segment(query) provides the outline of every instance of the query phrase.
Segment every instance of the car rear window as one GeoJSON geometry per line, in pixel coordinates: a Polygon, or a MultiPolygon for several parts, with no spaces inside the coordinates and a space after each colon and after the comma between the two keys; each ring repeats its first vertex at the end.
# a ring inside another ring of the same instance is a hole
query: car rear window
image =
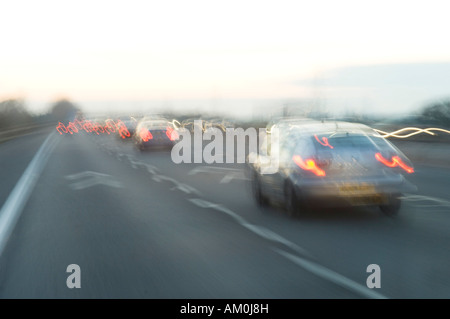
{"type": "Polygon", "coordinates": [[[353,134],[315,134],[312,138],[313,142],[318,150],[325,148],[326,149],[339,149],[348,148],[367,149],[371,149],[375,150],[377,148],[374,142],[366,135],[358,134],[359,135],[353,134]]]}

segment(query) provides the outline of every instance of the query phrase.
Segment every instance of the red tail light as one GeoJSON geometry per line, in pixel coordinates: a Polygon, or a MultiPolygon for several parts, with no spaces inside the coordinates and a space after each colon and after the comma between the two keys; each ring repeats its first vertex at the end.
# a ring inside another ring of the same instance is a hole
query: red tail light
{"type": "Polygon", "coordinates": [[[326,172],[318,167],[313,159],[307,159],[304,161],[299,155],[295,155],[293,156],[293,160],[300,168],[313,172],[315,175],[320,176],[326,176],[326,172]]]}
{"type": "Polygon", "coordinates": [[[126,137],[130,137],[131,135],[126,126],[123,122],[119,120],[117,124],[116,124],[118,128],[119,133],[122,139],[125,139],[126,137]]]}
{"type": "Polygon", "coordinates": [[[316,134],[314,136],[318,143],[319,143],[324,146],[330,147],[331,149],[335,148],[331,145],[330,145],[327,137],[322,137],[322,141],[318,138],[316,134]]]}
{"type": "Polygon", "coordinates": [[[94,131],[95,131],[98,136],[99,134],[100,133],[105,133],[104,127],[99,123],[95,123],[94,126],[94,131]]]}
{"type": "Polygon", "coordinates": [[[391,161],[388,160],[384,158],[381,154],[382,153],[376,153],[375,156],[376,159],[380,162],[387,166],[392,168],[393,167],[399,166],[407,172],[409,173],[413,173],[414,171],[414,169],[403,162],[399,156],[393,156],[391,161]]]}
{"type": "Polygon", "coordinates": [[[83,130],[83,125],[84,120],[81,120],[81,121],[78,119],[77,118],[74,122],[75,127],[79,130],[81,130],[79,131],[83,130]]]}
{"type": "Polygon", "coordinates": [[[77,128],[73,122],[69,122],[68,126],[66,128],[68,133],[72,134],[74,133],[78,133],[78,129],[77,128]]]}
{"type": "Polygon", "coordinates": [[[171,141],[177,140],[179,137],[178,133],[172,128],[171,127],[167,127],[166,134],[171,141]]]}
{"type": "Polygon", "coordinates": [[[145,128],[142,128],[140,131],[139,136],[140,134],[141,139],[145,142],[146,142],[151,139],[153,139],[153,137],[149,130],[145,128]]]}
{"type": "Polygon", "coordinates": [[[111,133],[109,132],[114,133],[116,132],[117,124],[112,120],[107,120],[106,123],[105,127],[104,127],[106,132],[109,134],[111,133]]]}
{"type": "Polygon", "coordinates": [[[91,121],[87,121],[83,124],[83,128],[86,132],[90,133],[94,131],[94,127],[91,121]]]}
{"type": "Polygon", "coordinates": [[[66,127],[63,123],[59,122],[58,127],[57,125],[56,129],[60,134],[61,136],[64,133],[68,133],[68,131],[66,127]]]}

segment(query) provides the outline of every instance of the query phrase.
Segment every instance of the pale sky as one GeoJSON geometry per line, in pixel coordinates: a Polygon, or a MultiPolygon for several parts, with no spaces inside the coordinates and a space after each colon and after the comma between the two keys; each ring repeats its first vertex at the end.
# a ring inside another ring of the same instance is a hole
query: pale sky
{"type": "Polygon", "coordinates": [[[23,97],[31,110],[41,110],[58,97],[67,97],[88,110],[164,104],[177,108],[196,105],[193,101],[203,101],[202,108],[214,106],[236,112],[255,112],[261,100],[284,101],[321,97],[329,109],[346,107],[358,109],[372,107],[377,110],[402,112],[419,106],[426,101],[450,96],[450,48],[448,18],[450,1],[261,1],[232,0],[84,1],[39,1],[1,0],[0,6],[0,98],[23,97]],[[428,76],[433,73],[426,85],[410,85],[412,78],[428,76]],[[383,70],[376,81],[363,82],[378,66],[383,70]],[[391,76],[396,78],[396,84],[392,84],[391,76]]]}

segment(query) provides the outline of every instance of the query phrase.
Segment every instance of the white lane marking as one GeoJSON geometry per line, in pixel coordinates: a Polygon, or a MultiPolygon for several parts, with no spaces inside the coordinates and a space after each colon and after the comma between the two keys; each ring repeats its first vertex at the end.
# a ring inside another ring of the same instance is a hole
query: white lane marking
{"type": "Polygon", "coordinates": [[[407,201],[414,202],[427,201],[429,202],[438,203],[429,207],[440,207],[438,206],[450,207],[450,201],[448,201],[443,199],[427,196],[411,194],[408,194],[404,196],[403,195],[402,199],[407,201]]]}
{"type": "Polygon", "coordinates": [[[112,180],[102,180],[92,179],[93,178],[86,180],[71,184],[68,186],[74,190],[80,190],[88,188],[94,186],[99,185],[103,185],[111,187],[119,188],[123,188],[123,186],[120,182],[112,180]]]}
{"type": "Polygon", "coordinates": [[[218,205],[213,203],[197,198],[191,198],[190,201],[196,205],[202,208],[209,208],[217,206],[218,205]]]}
{"type": "Polygon", "coordinates": [[[169,181],[175,184],[176,182],[177,184],[177,181],[170,177],[164,175],[158,174],[156,176],[155,174],[152,178],[154,181],[159,182],[164,181],[162,180],[169,181]]]}
{"type": "Polygon", "coordinates": [[[246,220],[237,214],[225,207],[205,200],[198,198],[191,198],[190,201],[196,205],[202,208],[212,208],[220,211],[223,212],[231,217],[235,220],[240,224],[247,224],[246,220]]]}
{"type": "Polygon", "coordinates": [[[240,172],[243,170],[239,169],[226,167],[203,166],[198,166],[188,172],[188,175],[194,175],[198,173],[213,173],[222,174],[225,172],[240,172]]]}
{"type": "Polygon", "coordinates": [[[163,175],[159,174],[155,174],[152,178],[154,181],[159,182],[164,181],[168,181],[174,184],[174,187],[170,190],[174,190],[177,189],[187,194],[195,194],[200,196],[201,194],[198,190],[193,187],[186,184],[181,183],[174,179],[170,177],[163,175]]]}
{"type": "Polygon", "coordinates": [[[39,149],[15,186],[2,207],[0,211],[0,255],[2,254],[7,242],[24,207],[50,156],[52,151],[60,140],[56,134],[51,132],[39,149]]]}
{"type": "Polygon", "coordinates": [[[198,190],[191,186],[186,184],[180,183],[178,183],[177,186],[171,189],[173,190],[177,189],[187,194],[193,194],[200,195],[200,193],[198,190]]]}
{"type": "Polygon", "coordinates": [[[356,282],[325,267],[319,264],[291,254],[287,252],[274,248],[273,249],[279,254],[293,262],[304,269],[316,275],[317,276],[330,281],[340,286],[363,296],[368,298],[377,299],[387,299],[387,297],[356,282]]]}
{"type": "Polygon", "coordinates": [[[170,177],[164,175],[158,174],[159,170],[156,166],[136,160],[133,155],[128,154],[120,153],[118,158],[126,157],[131,164],[132,168],[137,169],[138,167],[142,167],[146,169],[149,173],[153,175],[152,178],[155,182],[160,182],[164,180],[170,182],[175,185],[170,190],[175,190],[177,189],[187,194],[195,194],[200,196],[202,194],[198,190],[191,186],[180,182],[170,177]]]}
{"type": "Polygon", "coordinates": [[[66,179],[73,180],[79,180],[79,181],[71,184],[68,186],[74,190],[80,190],[91,187],[97,185],[103,185],[118,188],[123,188],[122,184],[118,181],[114,180],[114,179],[111,175],[90,171],[87,171],[79,173],[65,176],[66,179]]]}
{"type": "Polygon", "coordinates": [[[306,250],[291,242],[283,237],[272,231],[262,226],[258,226],[253,224],[247,224],[249,223],[241,225],[248,229],[261,237],[265,238],[271,241],[280,243],[305,256],[312,258],[312,255],[306,250]]]}
{"type": "Polygon", "coordinates": [[[131,156],[129,155],[127,155],[127,157],[131,165],[134,169],[141,167],[145,168],[151,174],[157,174],[159,171],[159,169],[155,166],[137,160],[131,156]]]}
{"type": "Polygon", "coordinates": [[[149,173],[152,174],[157,174],[159,171],[156,167],[150,164],[143,164],[146,168],[149,173]]]}
{"type": "Polygon", "coordinates": [[[211,208],[222,212],[228,215],[234,219],[237,223],[249,230],[255,234],[265,239],[282,244],[299,253],[308,257],[312,258],[312,255],[308,251],[293,243],[283,237],[268,229],[264,227],[248,223],[246,220],[231,210],[221,205],[206,201],[202,199],[196,198],[191,198],[190,201],[196,205],[202,208],[211,208]]]}
{"type": "Polygon", "coordinates": [[[228,183],[234,179],[239,180],[250,180],[249,178],[245,176],[241,173],[230,173],[232,174],[228,174],[223,177],[220,182],[221,184],[226,183],[228,183]]]}
{"type": "MultiPolygon", "coordinates": [[[[322,278],[330,281],[358,294],[368,298],[381,299],[386,299],[386,297],[352,280],[329,269],[319,264],[281,250],[274,248],[276,252],[308,271],[322,278]]],[[[188,199],[196,205],[203,208],[209,208],[221,211],[225,213],[231,217],[244,227],[261,237],[274,242],[282,244],[305,256],[311,258],[311,254],[309,252],[272,231],[264,227],[248,223],[243,218],[227,208],[217,204],[198,198],[188,199]]]]}
{"type": "Polygon", "coordinates": [[[241,169],[224,167],[199,166],[198,166],[188,172],[188,175],[194,175],[200,173],[224,174],[226,175],[221,179],[220,183],[222,184],[231,182],[233,179],[240,180],[248,180],[250,179],[245,176],[245,172],[241,169]]]}
{"type": "Polygon", "coordinates": [[[87,177],[102,178],[108,178],[112,176],[106,174],[90,171],[86,171],[82,172],[65,176],[66,179],[72,180],[79,179],[87,177]]]}

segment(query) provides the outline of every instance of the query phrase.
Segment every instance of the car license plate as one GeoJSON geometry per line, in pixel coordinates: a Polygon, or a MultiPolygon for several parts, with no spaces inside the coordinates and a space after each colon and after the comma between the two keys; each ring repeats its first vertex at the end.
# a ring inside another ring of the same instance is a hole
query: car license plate
{"type": "Polygon", "coordinates": [[[378,205],[385,204],[386,202],[386,197],[380,194],[373,194],[375,195],[364,196],[360,196],[348,197],[347,199],[350,204],[354,206],[365,205],[378,205]]]}
{"type": "Polygon", "coordinates": [[[154,138],[157,140],[161,140],[162,138],[162,137],[160,132],[155,132],[154,134],[154,138]]]}
{"type": "Polygon", "coordinates": [[[339,194],[342,196],[354,196],[369,195],[373,195],[377,194],[374,185],[367,183],[343,183],[339,188],[339,194]]]}
{"type": "Polygon", "coordinates": [[[386,199],[383,195],[377,192],[374,185],[369,183],[343,183],[339,188],[339,193],[341,196],[346,198],[351,205],[379,205],[385,203],[386,199]]]}

